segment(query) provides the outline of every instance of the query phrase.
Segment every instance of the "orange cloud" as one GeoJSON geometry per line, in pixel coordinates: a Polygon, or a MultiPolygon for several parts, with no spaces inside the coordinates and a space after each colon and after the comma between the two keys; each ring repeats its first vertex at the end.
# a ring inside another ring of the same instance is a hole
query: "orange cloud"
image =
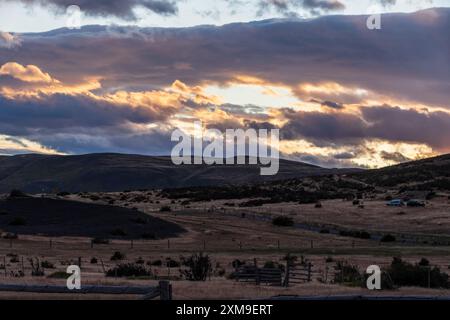
{"type": "Polygon", "coordinates": [[[49,74],[42,71],[38,67],[34,65],[30,65],[24,66],[15,62],[8,62],[0,67],[0,75],[6,76],[10,76],[14,78],[24,82],[41,83],[58,83],[59,81],[52,78],[49,74]]]}

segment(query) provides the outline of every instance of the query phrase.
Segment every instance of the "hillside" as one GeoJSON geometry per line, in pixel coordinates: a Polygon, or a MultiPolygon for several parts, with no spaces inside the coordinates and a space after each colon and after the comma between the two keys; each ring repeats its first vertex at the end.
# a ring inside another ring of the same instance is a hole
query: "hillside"
{"type": "Polygon", "coordinates": [[[62,191],[75,192],[87,191],[106,192],[155,188],[169,188],[234,184],[240,184],[269,181],[337,173],[354,172],[349,170],[326,169],[303,163],[281,160],[279,173],[275,176],[260,176],[259,166],[247,165],[217,166],[197,165],[177,166],[173,165],[169,157],[159,157],[135,155],[113,154],[95,154],[71,156],[37,155],[31,154],[8,157],[0,157],[0,193],[6,193],[13,189],[19,189],[29,193],[54,192],[62,191]]]}

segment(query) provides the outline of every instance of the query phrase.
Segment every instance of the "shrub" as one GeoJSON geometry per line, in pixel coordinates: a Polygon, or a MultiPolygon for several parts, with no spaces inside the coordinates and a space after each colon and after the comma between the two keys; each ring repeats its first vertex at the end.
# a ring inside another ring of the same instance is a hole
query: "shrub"
{"type": "Polygon", "coordinates": [[[31,258],[30,257],[29,262],[32,270],[31,275],[34,276],[44,276],[45,274],[43,269],[42,268],[38,258],[35,259],[31,258]]]}
{"type": "Polygon", "coordinates": [[[144,264],[145,262],[143,258],[141,257],[139,257],[136,261],[135,263],[138,264],[144,264]]]}
{"type": "Polygon", "coordinates": [[[47,278],[62,279],[66,279],[71,275],[63,271],[57,271],[47,276],[47,278]]]}
{"type": "Polygon", "coordinates": [[[111,256],[110,260],[113,261],[124,260],[126,258],[125,254],[122,253],[118,251],[117,251],[111,256]]]}
{"type": "Polygon", "coordinates": [[[6,239],[18,239],[18,234],[16,233],[7,233],[3,235],[3,238],[6,239]]]}
{"type": "Polygon", "coordinates": [[[92,257],[90,261],[91,264],[97,264],[98,263],[98,259],[96,257],[92,257]]]}
{"type": "Polygon", "coordinates": [[[171,259],[172,258],[168,258],[166,264],[167,267],[170,268],[175,268],[180,267],[180,263],[176,261],[171,259]]]}
{"type": "Polygon", "coordinates": [[[92,238],[92,243],[95,244],[108,244],[111,242],[107,239],[99,238],[94,238],[93,240],[92,238]]]}
{"type": "Polygon", "coordinates": [[[205,281],[210,274],[212,270],[211,260],[208,255],[203,255],[204,253],[194,254],[185,261],[185,265],[190,269],[180,271],[188,280],[193,281],[205,281]]]}
{"type": "Polygon", "coordinates": [[[53,269],[55,268],[54,264],[46,260],[42,260],[44,261],[41,261],[41,267],[44,268],[49,269],[53,269]]]}
{"type": "Polygon", "coordinates": [[[430,281],[429,283],[431,288],[449,288],[449,276],[445,273],[441,273],[439,267],[431,267],[426,259],[422,259],[420,263],[414,265],[404,261],[400,258],[394,257],[388,272],[394,283],[399,286],[411,286],[428,287],[428,276],[430,281]]]}
{"type": "Polygon", "coordinates": [[[147,265],[152,266],[162,266],[162,261],[160,260],[154,260],[156,261],[151,262],[153,261],[149,261],[148,260],[147,265]]]}
{"type": "Polygon", "coordinates": [[[384,235],[381,239],[380,241],[383,242],[394,242],[396,241],[396,237],[390,234],[386,234],[388,235],[384,235]]]}
{"type": "Polygon", "coordinates": [[[353,230],[349,231],[343,230],[338,233],[342,236],[363,239],[370,239],[371,237],[371,236],[368,232],[364,231],[357,231],[353,230]]]}
{"type": "Polygon", "coordinates": [[[315,208],[322,208],[323,206],[321,202],[317,202],[315,205],[315,208]]]}
{"type": "Polygon", "coordinates": [[[171,207],[169,206],[164,206],[160,208],[160,212],[169,212],[171,211],[171,207]]]}
{"type": "Polygon", "coordinates": [[[283,216],[277,216],[272,220],[272,224],[276,226],[281,226],[286,227],[293,226],[294,224],[294,222],[292,218],[291,217],[283,216]]]}
{"type": "Polygon", "coordinates": [[[127,263],[129,264],[120,264],[111,269],[107,270],[106,275],[108,277],[139,277],[152,276],[152,272],[144,267],[144,266],[131,263],[127,263]]]}
{"type": "Polygon", "coordinates": [[[346,262],[338,261],[335,267],[336,272],[335,273],[334,282],[337,283],[343,283],[356,286],[361,286],[363,283],[364,277],[359,271],[358,267],[350,264],[346,262]]]}
{"type": "Polygon", "coordinates": [[[245,262],[238,260],[240,259],[235,259],[232,263],[233,268],[237,269],[238,268],[242,266],[243,265],[245,265],[245,262]]]}
{"type": "Polygon", "coordinates": [[[14,218],[14,219],[10,221],[9,225],[12,226],[23,226],[27,224],[26,221],[26,219],[22,217],[18,217],[14,218]]]}

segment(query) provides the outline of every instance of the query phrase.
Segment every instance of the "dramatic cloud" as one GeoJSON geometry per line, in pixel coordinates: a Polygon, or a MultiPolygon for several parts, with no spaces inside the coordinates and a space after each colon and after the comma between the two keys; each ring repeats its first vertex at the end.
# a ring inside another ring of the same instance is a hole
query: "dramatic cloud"
{"type": "Polygon", "coordinates": [[[290,110],[285,110],[285,117],[290,120],[281,129],[284,138],[290,140],[306,138],[320,144],[325,142],[331,144],[359,143],[365,139],[381,139],[389,141],[398,142],[423,143],[443,151],[450,150],[449,142],[450,136],[450,114],[445,112],[419,112],[415,110],[407,110],[385,105],[378,107],[364,107],[360,109],[361,115],[346,113],[298,112],[290,110]]]}
{"type": "Polygon", "coordinates": [[[21,39],[17,36],[7,32],[0,31],[0,48],[4,48],[11,49],[19,47],[21,44],[21,39]]]}
{"type": "Polygon", "coordinates": [[[228,25],[167,29],[155,28],[87,26],[79,30],[60,29],[44,33],[20,34],[21,46],[13,50],[0,45],[0,135],[26,139],[53,150],[78,153],[105,151],[167,153],[170,142],[166,139],[174,126],[184,127],[198,118],[209,128],[280,128],[284,154],[315,158],[318,163],[341,166],[390,164],[432,153],[450,151],[450,107],[448,97],[450,86],[450,42],[447,34],[450,29],[450,9],[433,9],[410,14],[391,14],[383,16],[383,32],[367,30],[365,16],[330,16],[306,20],[272,20],[228,25]],[[143,144],[153,144],[143,152],[143,144]]]}
{"type": "Polygon", "coordinates": [[[6,76],[4,75],[10,76],[19,80],[26,82],[36,82],[51,83],[57,81],[52,79],[50,75],[41,71],[38,67],[33,65],[23,66],[14,62],[10,62],[5,64],[0,67],[0,76],[6,76]]]}
{"type": "Polygon", "coordinates": [[[5,0],[11,2],[21,2],[27,5],[39,5],[53,8],[63,13],[69,5],[78,5],[85,14],[95,16],[113,16],[128,20],[132,20],[136,19],[134,9],[142,7],[160,15],[175,15],[178,11],[176,1],[164,0],[113,0],[103,1],[81,0],[5,0]]]}

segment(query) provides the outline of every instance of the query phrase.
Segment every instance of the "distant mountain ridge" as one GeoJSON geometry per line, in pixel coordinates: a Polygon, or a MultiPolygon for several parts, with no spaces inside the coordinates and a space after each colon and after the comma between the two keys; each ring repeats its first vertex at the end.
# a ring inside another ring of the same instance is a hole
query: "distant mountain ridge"
{"type": "Polygon", "coordinates": [[[6,193],[16,188],[29,193],[45,193],[65,191],[70,192],[109,192],[158,188],[171,188],[197,186],[216,186],[234,184],[242,184],[330,174],[341,174],[354,172],[358,169],[327,169],[304,163],[285,160],[280,160],[280,172],[274,176],[260,176],[260,165],[189,165],[175,166],[169,157],[117,154],[94,154],[65,156],[32,154],[0,157],[0,193],[6,193]]]}

